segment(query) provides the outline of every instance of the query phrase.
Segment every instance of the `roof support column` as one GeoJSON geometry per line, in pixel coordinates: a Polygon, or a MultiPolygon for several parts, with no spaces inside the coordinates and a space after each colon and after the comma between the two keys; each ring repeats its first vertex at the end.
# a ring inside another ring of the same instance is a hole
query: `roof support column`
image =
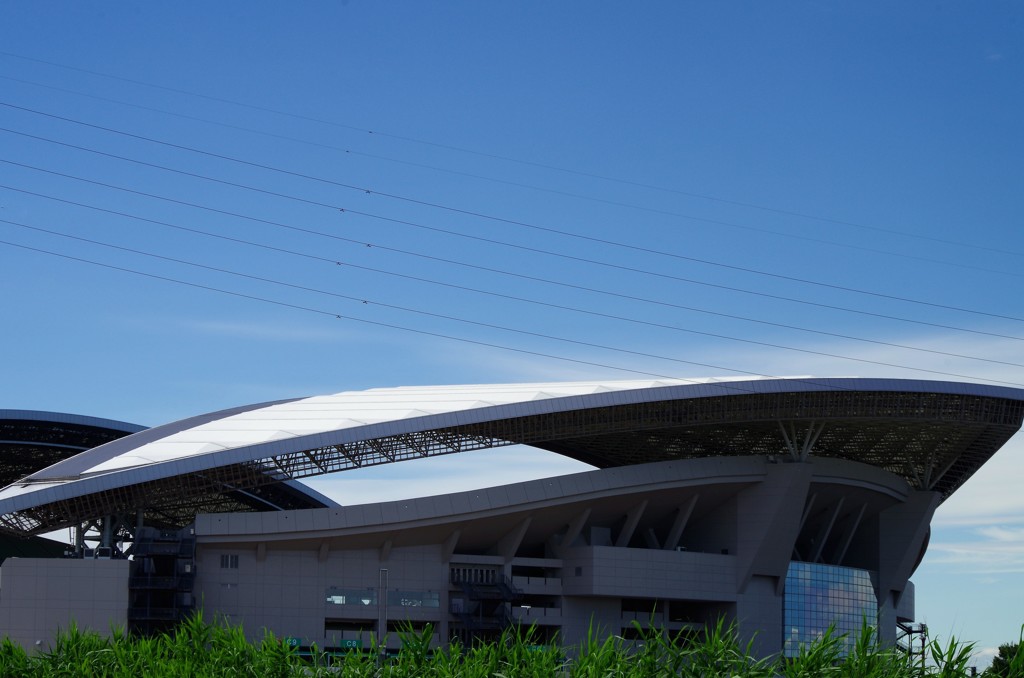
{"type": "Polygon", "coordinates": [[[840,497],[835,506],[827,523],[823,525],[816,538],[816,542],[813,555],[810,562],[820,562],[824,548],[842,508],[845,501],[845,497],[840,497]]]}
{"type": "MultiPolygon", "coordinates": [[[[803,529],[815,503],[818,496],[816,492],[811,494],[807,499],[800,520],[797,532],[798,536],[803,529]]],[[[802,556],[799,551],[795,542],[794,541],[793,554],[797,560],[802,560],[802,556]]]]}
{"type": "Polygon", "coordinates": [[[741,642],[751,642],[755,656],[767,656],[778,652],[782,629],[782,594],[794,545],[799,534],[799,525],[811,482],[813,465],[800,463],[765,463],[765,479],[741,491],[736,497],[737,515],[745,517],[737,526],[736,572],[738,597],[735,614],[740,623],[741,642]]]}
{"type": "Polygon", "coordinates": [[[838,551],[835,560],[836,564],[841,566],[851,543],[859,527],[867,508],[867,502],[861,505],[857,514],[849,528],[841,546],[838,551]]]}
{"type": "Polygon", "coordinates": [[[935,470],[935,463],[931,458],[929,467],[926,472],[925,483],[924,487],[929,490],[933,490],[937,484],[959,459],[958,455],[952,455],[946,463],[937,473],[935,470]]]}
{"type": "Polygon", "coordinates": [[[444,542],[442,546],[442,561],[446,563],[450,561],[461,535],[461,530],[455,529],[444,542]]]}
{"type": "Polygon", "coordinates": [[[625,522],[615,542],[615,547],[627,547],[641,518],[647,507],[649,501],[645,500],[633,508],[626,517],[625,522]]]}
{"type": "Polygon", "coordinates": [[[801,435],[796,428],[796,422],[785,422],[779,421],[778,424],[792,461],[806,462],[817,440],[823,432],[826,426],[825,422],[818,423],[811,420],[805,433],[801,435]]]}
{"type": "Polygon", "coordinates": [[[552,549],[555,553],[557,557],[561,557],[562,552],[567,548],[578,538],[591,514],[591,509],[587,508],[579,514],[576,517],[567,527],[567,529],[560,542],[557,539],[558,535],[554,535],[552,541],[552,549]]]}
{"type": "Polygon", "coordinates": [[[737,525],[737,590],[742,593],[755,575],[773,577],[779,587],[784,583],[794,545],[799,534],[802,513],[806,504],[812,473],[811,464],[765,464],[766,473],[762,481],[740,492],[737,497],[737,513],[746,518],[737,525]]]}
{"type": "Polygon", "coordinates": [[[686,504],[681,506],[677,509],[677,513],[664,544],[664,550],[673,550],[678,547],[680,539],[698,500],[700,494],[695,494],[686,504]]]}
{"type": "Polygon", "coordinates": [[[917,562],[929,533],[929,524],[941,498],[938,492],[916,491],[910,494],[905,502],[884,510],[879,516],[879,538],[877,595],[879,607],[879,633],[892,636],[879,638],[884,642],[895,642],[895,612],[903,592],[917,562]]]}
{"type": "Polygon", "coordinates": [[[510,562],[514,557],[520,546],[532,521],[532,517],[527,517],[501,539],[496,546],[497,553],[503,558],[506,563],[510,562]]]}

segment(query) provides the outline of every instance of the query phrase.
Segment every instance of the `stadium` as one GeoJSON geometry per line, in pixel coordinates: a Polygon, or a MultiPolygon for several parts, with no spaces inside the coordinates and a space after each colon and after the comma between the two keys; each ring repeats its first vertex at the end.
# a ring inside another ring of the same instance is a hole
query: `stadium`
{"type": "Polygon", "coordinates": [[[383,388],[236,407],[150,428],[83,416],[1,409],[4,488],[0,493],[3,564],[0,568],[0,631],[28,647],[42,646],[71,621],[104,633],[117,624],[146,634],[168,628],[198,608],[241,625],[255,639],[267,630],[296,644],[347,652],[384,636],[397,649],[396,629],[433,627],[436,643],[492,637],[511,624],[534,624],[544,642],[578,643],[592,627],[629,638],[639,624],[682,634],[726,618],[763,656],[792,652],[833,625],[842,633],[876,619],[881,639],[895,645],[916,619],[912,574],[926,553],[934,511],[1015,434],[1024,419],[1024,390],[967,383],[889,379],[628,380],[624,381],[383,388]],[[298,482],[300,478],[511,445],[529,446],[590,464],[592,471],[456,493],[344,507],[298,482]],[[71,530],[74,544],[56,553],[38,535],[71,530]]]}

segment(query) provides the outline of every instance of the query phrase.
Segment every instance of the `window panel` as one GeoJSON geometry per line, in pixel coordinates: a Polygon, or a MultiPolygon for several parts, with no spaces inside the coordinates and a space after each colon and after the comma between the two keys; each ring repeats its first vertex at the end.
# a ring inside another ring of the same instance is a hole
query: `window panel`
{"type": "Polygon", "coordinates": [[[783,606],[784,652],[785,656],[796,656],[801,645],[806,645],[823,636],[830,626],[834,626],[834,635],[845,635],[845,650],[850,651],[864,623],[877,625],[878,613],[871,571],[813,563],[791,562],[786,581],[783,606]]]}

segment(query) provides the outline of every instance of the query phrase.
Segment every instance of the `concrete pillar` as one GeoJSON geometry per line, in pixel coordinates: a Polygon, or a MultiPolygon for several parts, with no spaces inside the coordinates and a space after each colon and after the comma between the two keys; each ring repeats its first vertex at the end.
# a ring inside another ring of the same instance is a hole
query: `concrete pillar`
{"type": "Polygon", "coordinates": [[[778,652],[782,636],[782,597],[785,580],[795,543],[799,534],[801,519],[809,491],[813,467],[812,463],[766,463],[766,475],[763,481],[737,495],[739,523],[737,534],[737,625],[742,642],[752,641],[755,654],[765,656],[778,652]]]}
{"type": "Polygon", "coordinates": [[[743,593],[754,575],[773,577],[780,592],[799,532],[801,518],[810,486],[813,465],[808,463],[765,463],[766,473],[763,481],[739,493],[737,515],[742,517],[737,527],[737,590],[743,593]]]}
{"type": "Polygon", "coordinates": [[[879,639],[886,643],[894,643],[896,635],[896,613],[901,597],[927,538],[931,519],[940,501],[940,496],[937,492],[925,491],[912,491],[906,501],[884,510],[879,516],[878,569],[876,591],[879,607],[879,639]]]}
{"type": "Polygon", "coordinates": [[[744,645],[750,641],[753,657],[765,657],[777,654],[780,650],[783,634],[783,596],[778,592],[774,577],[754,576],[750,580],[744,593],[739,596],[736,607],[736,620],[740,640],[744,645]]]}

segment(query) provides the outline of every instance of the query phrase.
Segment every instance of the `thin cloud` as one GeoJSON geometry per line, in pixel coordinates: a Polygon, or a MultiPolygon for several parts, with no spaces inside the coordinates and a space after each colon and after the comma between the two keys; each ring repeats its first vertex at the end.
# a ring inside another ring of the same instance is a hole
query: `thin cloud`
{"type": "Polygon", "coordinates": [[[181,325],[193,331],[206,334],[241,338],[285,342],[330,342],[353,338],[353,333],[338,329],[330,329],[320,326],[280,324],[202,320],[203,321],[183,321],[181,325]]]}
{"type": "Polygon", "coordinates": [[[1024,528],[1020,528],[1010,529],[999,526],[980,528],[978,532],[989,539],[1000,542],[1007,542],[1020,544],[1024,544],[1024,528]]]}
{"type": "Polygon", "coordinates": [[[523,446],[511,447],[436,457],[343,472],[327,476],[305,479],[305,483],[344,505],[371,503],[445,494],[563,475],[590,470],[590,466],[552,453],[523,446]]]}
{"type": "Polygon", "coordinates": [[[959,573],[979,575],[986,577],[1003,574],[1016,574],[1024,571],[1024,528],[1009,528],[999,525],[992,525],[968,530],[953,531],[949,540],[929,545],[929,560],[934,565],[944,566],[959,573]]]}

